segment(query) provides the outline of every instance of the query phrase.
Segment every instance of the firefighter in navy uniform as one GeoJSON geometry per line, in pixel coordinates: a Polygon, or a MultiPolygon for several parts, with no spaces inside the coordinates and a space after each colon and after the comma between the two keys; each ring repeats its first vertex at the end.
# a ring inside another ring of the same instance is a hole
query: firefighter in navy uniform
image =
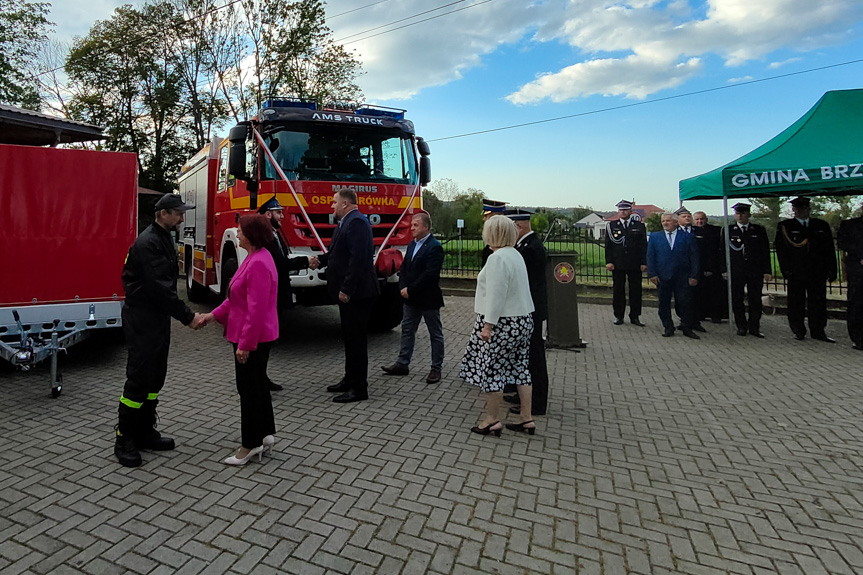
{"type": "MultiPolygon", "coordinates": [[[[531,414],[521,415],[545,415],[547,410],[548,388],[549,381],[543,334],[543,322],[548,319],[548,304],[546,266],[547,262],[546,253],[542,240],[532,229],[530,220],[531,212],[521,209],[514,209],[504,212],[515,223],[518,230],[518,237],[515,247],[525,261],[531,296],[535,310],[531,313],[534,327],[530,340],[529,355],[529,368],[532,384],[528,386],[518,386],[518,390],[527,387],[531,395],[531,414]]],[[[507,401],[518,404],[510,409],[512,413],[520,413],[520,400],[517,396],[507,401]]]]}
{"type": "Polygon", "coordinates": [[[175,446],[173,439],[161,436],[156,429],[158,395],[165,381],[171,333],[171,317],[194,329],[200,326],[201,316],[192,312],[177,296],[178,258],[171,233],[184,221],[184,213],[188,208],[177,194],[166,194],[156,204],[156,221],[139,236],[129,250],[122,274],[122,279],[126,297],[122,313],[123,328],[128,350],[125,387],[119,403],[115,453],[122,466],[137,467],[142,464],[139,449],[170,450],[175,446]]]}
{"type": "Polygon", "coordinates": [[[812,338],[829,343],[835,343],[834,339],[826,335],[827,316],[826,303],[826,284],[836,280],[838,274],[836,257],[831,228],[826,221],[810,217],[810,198],[799,197],[789,201],[795,217],[779,223],[774,243],[780,268],[787,282],[788,307],[787,314],[790,327],[796,340],[804,340],[806,332],[804,321],[808,311],[809,332],[812,338]]]}
{"type": "MultiPolygon", "coordinates": [[[[483,201],[483,209],[482,214],[483,222],[487,221],[491,216],[505,213],[507,203],[505,202],[485,199],[483,201]]],[[[484,245],[481,257],[481,268],[484,267],[485,263],[492,253],[491,249],[488,245],[484,245]]]]}
{"type": "MultiPolygon", "coordinates": [[[[762,293],[764,282],[771,279],[770,245],[766,229],[758,224],[750,223],[751,205],[742,202],[734,205],[736,223],[730,225],[728,234],[731,266],[732,312],[739,336],[753,335],[759,338],[765,337],[760,330],[760,322],[762,315],[762,293]],[[744,287],[748,298],[748,319],[744,303],[744,287]]],[[[720,233],[720,244],[724,250],[725,230],[724,226],[720,233]]],[[[723,256],[720,260],[720,267],[725,277],[725,260],[723,256]]]]}
{"type": "Polygon", "coordinates": [[[853,349],[863,351],[863,217],[857,217],[841,222],[838,231],[838,247],[844,254],[844,268],[847,281],[847,328],[853,349]]]}
{"type": "Polygon", "coordinates": [[[626,283],[629,283],[630,322],[634,325],[642,327],[645,325],[639,319],[642,309],[642,274],[647,268],[647,233],[645,225],[632,212],[632,202],[622,200],[616,204],[619,219],[610,221],[606,227],[605,250],[606,268],[612,272],[613,286],[613,301],[614,325],[622,325],[626,306],[626,283]]]}

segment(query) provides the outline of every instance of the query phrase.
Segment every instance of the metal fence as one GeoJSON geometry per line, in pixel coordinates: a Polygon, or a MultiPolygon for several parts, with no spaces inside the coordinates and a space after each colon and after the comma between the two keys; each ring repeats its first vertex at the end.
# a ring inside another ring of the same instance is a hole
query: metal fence
{"type": "MultiPolygon", "coordinates": [[[[546,238],[544,234],[539,235],[545,240],[546,251],[551,254],[561,254],[574,253],[579,255],[575,262],[577,283],[585,285],[612,285],[611,272],[605,268],[605,255],[604,240],[596,240],[583,230],[571,230],[564,232],[555,232],[546,238]]],[[[445,252],[443,275],[447,277],[476,277],[481,267],[481,256],[484,245],[479,235],[466,236],[439,237],[445,252]]],[[[773,272],[773,279],[765,284],[765,291],[782,293],[786,292],[786,281],[781,275],[775,253],[771,247],[771,257],[773,272]]],[[[828,285],[828,295],[846,295],[846,283],[842,278],[842,262],[837,251],[837,260],[839,264],[840,278],[828,285]]],[[[645,273],[644,286],[649,285],[645,273]]]]}

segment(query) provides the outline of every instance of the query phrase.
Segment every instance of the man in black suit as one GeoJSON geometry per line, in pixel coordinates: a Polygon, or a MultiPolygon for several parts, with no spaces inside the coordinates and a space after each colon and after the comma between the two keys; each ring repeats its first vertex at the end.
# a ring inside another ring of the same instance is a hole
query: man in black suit
{"type": "MultiPolygon", "coordinates": [[[[760,330],[760,322],[762,315],[762,293],[764,282],[771,279],[770,247],[766,229],[759,225],[750,222],[751,205],[741,202],[732,206],[736,222],[728,228],[731,271],[732,311],[739,336],[753,335],[759,338],[765,337],[760,330]],[[748,319],[744,303],[744,288],[748,299],[748,319]]],[[[725,228],[720,231],[720,241],[724,250],[725,228]]],[[[720,268],[725,271],[725,261],[724,256],[720,263],[720,268]]]]}
{"type": "Polygon", "coordinates": [[[841,222],[838,231],[838,247],[843,253],[844,268],[847,281],[847,327],[854,349],[863,351],[863,218],[857,217],[841,222]]]}
{"type": "Polygon", "coordinates": [[[367,218],[358,210],[356,193],[348,189],[342,189],[334,194],[332,208],[338,224],[334,231],[328,252],[317,258],[321,267],[326,267],[327,290],[332,298],[338,302],[341,322],[341,335],[345,351],[345,376],[339,383],[327,387],[327,391],[341,393],[332,400],[337,403],[349,403],[368,399],[368,380],[367,327],[375,299],[379,293],[379,285],[374,266],[374,246],[371,226],[367,218]]]}
{"type": "MultiPolygon", "coordinates": [[[[266,217],[270,223],[273,230],[274,241],[268,244],[266,248],[272,255],[278,275],[277,309],[279,314],[280,327],[287,325],[283,320],[282,312],[293,307],[293,300],[290,277],[290,272],[310,268],[310,262],[308,257],[289,257],[290,250],[287,243],[280,234],[281,222],[284,216],[283,207],[274,196],[262,204],[258,212],[266,217]]],[[[268,377],[268,386],[271,391],[281,391],[283,387],[273,382],[268,377]]]]}
{"type": "Polygon", "coordinates": [[[609,222],[606,227],[605,250],[606,268],[612,272],[614,325],[622,325],[626,306],[626,283],[629,283],[630,322],[634,325],[642,327],[645,325],[639,319],[642,309],[642,274],[647,268],[647,233],[645,225],[632,213],[632,203],[626,200],[617,203],[618,218],[609,222]]]}
{"type": "Polygon", "coordinates": [[[431,368],[426,383],[431,384],[440,383],[444,351],[444,338],[439,309],[444,306],[443,296],[440,287],[440,276],[444,258],[443,249],[439,241],[431,235],[431,219],[428,213],[422,212],[412,216],[411,229],[413,240],[408,246],[399,271],[399,284],[404,303],[400,351],[398,358],[394,364],[380,368],[389,375],[408,375],[409,367],[415,344],[415,337],[420,321],[424,320],[428,329],[431,343],[431,368]]]}
{"type": "Polygon", "coordinates": [[[794,217],[779,223],[774,244],[781,271],[787,281],[788,307],[787,314],[790,327],[796,340],[804,340],[806,332],[804,320],[808,310],[809,330],[812,338],[829,343],[835,343],[834,339],[826,335],[827,316],[826,303],[826,283],[835,281],[838,275],[836,254],[830,225],[823,220],[810,217],[810,198],[799,197],[790,201],[794,217]]]}
{"type": "MultiPolygon", "coordinates": [[[[535,309],[532,313],[534,328],[530,339],[529,358],[529,369],[532,382],[531,386],[517,386],[518,393],[531,392],[531,413],[522,413],[526,417],[546,414],[548,394],[548,375],[543,334],[543,323],[548,317],[546,274],[546,251],[540,238],[532,231],[530,219],[531,213],[526,210],[515,209],[508,212],[508,217],[515,222],[518,232],[518,238],[515,247],[525,261],[528,277],[531,296],[535,309]]],[[[511,407],[511,413],[521,413],[521,405],[511,407]]]]}
{"type": "Polygon", "coordinates": [[[708,223],[708,218],[705,212],[698,211],[693,214],[693,222],[692,233],[698,247],[701,275],[695,293],[695,302],[696,320],[701,321],[710,318],[713,323],[720,323],[724,315],[726,297],[721,276],[720,257],[724,262],[724,257],[720,235],[721,227],[708,223]]]}

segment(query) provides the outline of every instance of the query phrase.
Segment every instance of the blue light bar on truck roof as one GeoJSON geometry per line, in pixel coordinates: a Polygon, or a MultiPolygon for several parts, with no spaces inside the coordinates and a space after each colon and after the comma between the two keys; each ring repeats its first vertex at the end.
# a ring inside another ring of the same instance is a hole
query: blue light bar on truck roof
{"type": "Polygon", "coordinates": [[[398,120],[403,120],[405,116],[406,110],[379,106],[368,105],[356,110],[356,115],[373,116],[383,116],[392,118],[398,120]]]}
{"type": "Polygon", "coordinates": [[[311,110],[317,110],[317,102],[298,99],[271,99],[265,101],[262,106],[262,108],[277,108],[282,107],[303,108],[311,110]]]}

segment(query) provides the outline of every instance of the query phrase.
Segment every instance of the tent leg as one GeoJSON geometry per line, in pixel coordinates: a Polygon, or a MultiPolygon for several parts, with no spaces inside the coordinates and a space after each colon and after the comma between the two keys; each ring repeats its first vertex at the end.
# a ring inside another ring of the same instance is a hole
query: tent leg
{"type": "Polygon", "coordinates": [[[734,323],[732,289],[731,285],[732,279],[732,273],[730,255],[730,243],[727,238],[730,238],[730,226],[728,218],[728,196],[723,196],[725,235],[724,249],[727,274],[727,291],[729,322],[729,336],[732,343],[736,332],[736,327],[734,323]]]}

